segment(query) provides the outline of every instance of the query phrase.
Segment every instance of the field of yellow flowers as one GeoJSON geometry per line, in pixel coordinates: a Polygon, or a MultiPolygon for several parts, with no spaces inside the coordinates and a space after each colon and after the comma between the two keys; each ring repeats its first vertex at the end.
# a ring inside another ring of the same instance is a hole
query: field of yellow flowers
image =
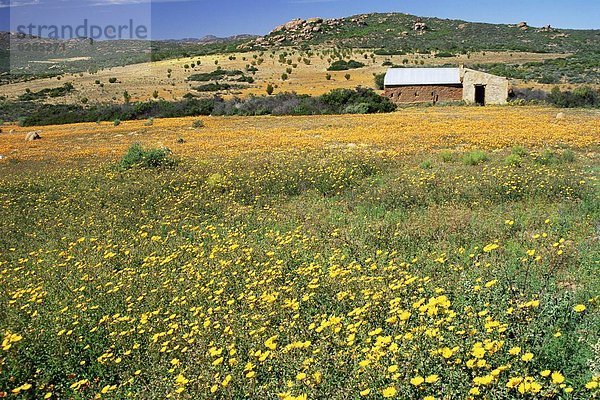
{"type": "Polygon", "coordinates": [[[496,399],[529,398],[584,399],[599,397],[600,371],[599,265],[600,261],[599,115],[575,110],[559,121],[551,108],[457,108],[409,109],[385,116],[206,118],[204,128],[192,128],[193,119],[156,120],[152,126],[130,121],[118,127],[90,124],[42,128],[42,140],[25,144],[19,132],[0,136],[0,206],[0,399],[298,399],[496,399]],[[169,146],[174,162],[124,169],[118,160],[134,141],[148,147],[169,146]]]}

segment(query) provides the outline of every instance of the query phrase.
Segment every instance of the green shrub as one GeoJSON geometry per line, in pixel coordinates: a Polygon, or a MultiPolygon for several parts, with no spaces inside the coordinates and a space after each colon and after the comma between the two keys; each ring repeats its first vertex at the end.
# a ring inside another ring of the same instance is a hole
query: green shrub
{"type": "Polygon", "coordinates": [[[144,149],[141,145],[136,143],[131,146],[121,160],[119,164],[119,167],[124,170],[128,170],[137,167],[147,169],[165,167],[171,167],[176,164],[176,160],[173,158],[170,150],[166,148],[154,148],[144,149]]]}
{"type": "Polygon", "coordinates": [[[432,161],[430,160],[425,160],[420,164],[420,168],[425,169],[423,170],[431,169],[432,167],[432,161]]]}
{"type": "Polygon", "coordinates": [[[272,84],[268,84],[266,90],[266,91],[269,96],[273,94],[274,90],[274,88],[272,84]]]}
{"type": "Polygon", "coordinates": [[[476,150],[468,153],[464,154],[462,160],[463,164],[472,166],[481,164],[487,161],[488,157],[486,153],[482,151],[476,150]]]}
{"type": "Polygon", "coordinates": [[[511,154],[505,158],[505,164],[509,165],[510,166],[515,166],[519,167],[522,165],[523,159],[520,155],[516,154],[511,154]]]}
{"type": "Polygon", "coordinates": [[[113,84],[117,82],[117,78],[113,77],[112,77],[108,79],[109,83],[113,84]]]}
{"type": "Polygon", "coordinates": [[[368,103],[359,103],[357,104],[351,104],[346,107],[345,112],[345,113],[350,114],[365,114],[369,113],[369,108],[370,108],[368,103]]]}
{"type": "Polygon", "coordinates": [[[343,60],[340,60],[333,62],[328,69],[330,71],[341,71],[345,70],[361,68],[365,66],[365,64],[354,60],[347,61],[343,60]]]}
{"type": "Polygon", "coordinates": [[[455,161],[456,157],[455,153],[449,150],[444,150],[440,152],[440,159],[445,163],[447,163],[455,161]]]}
{"type": "Polygon", "coordinates": [[[225,77],[229,77],[242,76],[243,72],[239,70],[230,70],[218,69],[208,73],[200,73],[191,75],[186,79],[189,81],[197,81],[204,82],[208,81],[221,79],[225,77]]]}
{"type": "Polygon", "coordinates": [[[374,79],[375,87],[379,90],[383,90],[384,88],[385,73],[380,73],[382,74],[376,74],[374,75],[374,79]]]}
{"type": "Polygon", "coordinates": [[[327,81],[331,80],[332,76],[331,74],[326,74],[326,80],[329,80],[327,81]]]}
{"type": "Polygon", "coordinates": [[[152,126],[154,122],[154,118],[152,117],[150,117],[145,123],[144,125],[147,126],[152,126]]]}
{"type": "Polygon", "coordinates": [[[548,101],[556,106],[565,108],[588,107],[600,107],[600,93],[590,87],[584,86],[571,91],[561,92],[559,88],[555,87],[548,96],[548,101]]]}
{"type": "Polygon", "coordinates": [[[521,146],[515,146],[511,149],[511,153],[512,155],[516,155],[522,157],[526,157],[529,153],[529,152],[525,147],[521,146]]]}
{"type": "Polygon", "coordinates": [[[543,165],[549,165],[558,163],[559,159],[553,151],[549,149],[545,149],[542,153],[538,155],[535,159],[536,162],[543,165]]]}
{"type": "Polygon", "coordinates": [[[216,83],[210,83],[194,87],[193,89],[200,92],[213,92],[225,90],[238,89],[242,88],[242,86],[238,85],[231,85],[233,84],[214,82],[216,83]]]}
{"type": "Polygon", "coordinates": [[[120,125],[121,123],[122,122],[118,119],[115,119],[113,123],[113,124],[115,127],[120,125]]]}
{"type": "Polygon", "coordinates": [[[197,129],[205,126],[203,120],[199,119],[193,122],[192,127],[197,129]]]}
{"type": "Polygon", "coordinates": [[[561,161],[568,163],[572,163],[575,162],[576,159],[575,154],[572,150],[568,149],[567,149],[561,153],[561,161]]]}

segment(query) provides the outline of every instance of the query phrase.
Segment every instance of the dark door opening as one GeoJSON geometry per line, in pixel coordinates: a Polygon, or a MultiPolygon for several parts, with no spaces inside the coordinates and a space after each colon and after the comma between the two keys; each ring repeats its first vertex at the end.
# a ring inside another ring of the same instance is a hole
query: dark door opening
{"type": "Polygon", "coordinates": [[[481,106],[485,106],[485,86],[483,85],[475,85],[475,103],[481,105],[481,106]]]}

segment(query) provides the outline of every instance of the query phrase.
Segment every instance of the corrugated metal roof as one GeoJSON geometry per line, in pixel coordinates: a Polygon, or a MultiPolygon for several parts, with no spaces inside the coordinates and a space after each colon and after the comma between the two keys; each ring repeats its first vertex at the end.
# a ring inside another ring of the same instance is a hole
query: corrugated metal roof
{"type": "Polygon", "coordinates": [[[432,85],[455,84],[461,84],[459,68],[389,68],[386,74],[384,82],[385,86],[414,85],[432,85]]]}

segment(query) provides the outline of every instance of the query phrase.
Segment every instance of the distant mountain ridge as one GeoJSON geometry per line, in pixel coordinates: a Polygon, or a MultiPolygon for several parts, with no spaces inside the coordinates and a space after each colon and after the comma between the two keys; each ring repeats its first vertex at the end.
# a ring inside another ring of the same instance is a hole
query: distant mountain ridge
{"type": "Polygon", "coordinates": [[[240,34],[227,37],[220,37],[213,35],[208,35],[198,38],[167,39],[163,40],[154,40],[159,42],[163,42],[170,43],[168,42],[183,43],[199,43],[204,44],[219,43],[237,41],[252,40],[261,37],[258,35],[244,34],[240,34]]]}

